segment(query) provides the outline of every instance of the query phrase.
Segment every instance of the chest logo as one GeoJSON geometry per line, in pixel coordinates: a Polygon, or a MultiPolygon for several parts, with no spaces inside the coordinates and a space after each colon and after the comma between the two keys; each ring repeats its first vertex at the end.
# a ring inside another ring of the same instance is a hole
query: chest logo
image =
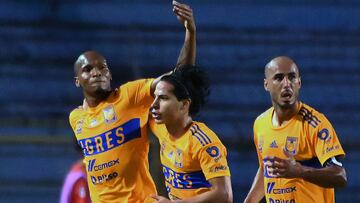
{"type": "Polygon", "coordinates": [[[286,138],[285,151],[292,155],[296,155],[297,151],[298,139],[297,137],[288,137],[286,138]]]}
{"type": "Polygon", "coordinates": [[[109,124],[110,123],[114,123],[112,122],[116,121],[117,117],[116,119],[116,114],[114,109],[112,105],[109,106],[103,109],[103,113],[105,122],[109,124]]]}

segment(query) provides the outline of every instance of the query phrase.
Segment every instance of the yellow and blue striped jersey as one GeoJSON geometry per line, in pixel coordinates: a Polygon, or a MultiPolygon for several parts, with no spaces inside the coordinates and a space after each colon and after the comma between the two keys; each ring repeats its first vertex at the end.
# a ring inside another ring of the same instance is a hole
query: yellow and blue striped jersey
{"type": "Polygon", "coordinates": [[[204,123],[196,122],[194,121],[191,126],[185,134],[179,138],[176,139],[169,134],[164,124],[157,124],[152,120],[150,120],[150,127],[154,134],[158,137],[160,145],[160,155],[163,171],[165,178],[165,183],[169,198],[173,200],[178,199],[185,199],[209,191],[211,186],[208,180],[215,177],[230,176],[230,171],[226,160],[227,152],[225,147],[215,133],[208,128],[204,123]]]}
{"type": "Polygon", "coordinates": [[[274,127],[272,123],[272,116],[274,111],[273,107],[269,109],[258,117],[254,124],[254,138],[260,166],[264,169],[264,183],[266,202],[310,202],[325,203],[334,202],[334,188],[324,188],[299,178],[290,179],[278,178],[273,178],[267,171],[266,167],[264,168],[264,156],[276,156],[285,159],[287,158],[283,150],[294,156],[295,160],[299,162],[303,165],[314,167],[323,167],[323,164],[330,158],[336,156],[345,155],[341,145],[334,129],[325,116],[305,104],[300,103],[298,113],[284,125],[279,127],[274,127]]]}
{"type": "Polygon", "coordinates": [[[87,176],[92,202],[114,202],[118,203],[121,202],[138,203],[153,200],[148,196],[156,193],[156,188],[148,170],[148,156],[149,144],[147,134],[148,111],[153,99],[150,93],[150,89],[153,79],[144,79],[127,83],[112,92],[110,96],[96,107],[92,108],[86,108],[80,107],[74,110],[70,114],[70,122],[79,144],[83,148],[84,160],[87,170],[87,176]]]}

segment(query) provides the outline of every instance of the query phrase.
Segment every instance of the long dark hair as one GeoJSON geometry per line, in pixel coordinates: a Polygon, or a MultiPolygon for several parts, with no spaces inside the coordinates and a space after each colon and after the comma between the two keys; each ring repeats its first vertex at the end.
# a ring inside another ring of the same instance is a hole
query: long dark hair
{"type": "Polygon", "coordinates": [[[184,65],[177,68],[171,73],[173,74],[163,76],[160,80],[172,84],[174,88],[173,91],[174,94],[179,101],[185,99],[190,99],[191,103],[189,109],[189,113],[191,116],[195,116],[205,104],[207,102],[207,98],[210,93],[210,84],[209,80],[208,75],[197,66],[188,65],[184,65]]]}

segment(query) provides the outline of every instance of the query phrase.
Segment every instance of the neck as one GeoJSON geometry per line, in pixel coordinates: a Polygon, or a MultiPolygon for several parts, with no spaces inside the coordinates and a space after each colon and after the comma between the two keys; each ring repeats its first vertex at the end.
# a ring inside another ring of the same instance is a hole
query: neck
{"type": "Polygon", "coordinates": [[[165,124],[168,131],[171,136],[178,138],[185,134],[192,122],[192,118],[189,116],[185,116],[184,118],[179,121],[179,120],[171,124],[165,124]]]}
{"type": "Polygon", "coordinates": [[[98,94],[95,96],[84,93],[85,98],[86,102],[89,107],[95,107],[97,106],[103,101],[110,95],[111,91],[108,91],[104,92],[100,93],[102,94],[98,94]]]}
{"type": "Polygon", "coordinates": [[[299,106],[299,102],[297,102],[290,108],[283,108],[274,105],[274,109],[275,109],[273,117],[274,118],[277,120],[278,126],[282,126],[280,125],[287,123],[293,116],[297,114],[298,106],[299,106]]]}

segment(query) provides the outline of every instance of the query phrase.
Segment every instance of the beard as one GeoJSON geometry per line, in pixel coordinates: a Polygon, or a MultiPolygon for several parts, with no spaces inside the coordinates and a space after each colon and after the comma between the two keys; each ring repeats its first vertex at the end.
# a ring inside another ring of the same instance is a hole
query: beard
{"type": "Polygon", "coordinates": [[[107,90],[109,89],[104,89],[101,87],[96,88],[91,94],[94,97],[100,100],[106,99],[110,94],[111,93],[111,89],[107,90]]]}

